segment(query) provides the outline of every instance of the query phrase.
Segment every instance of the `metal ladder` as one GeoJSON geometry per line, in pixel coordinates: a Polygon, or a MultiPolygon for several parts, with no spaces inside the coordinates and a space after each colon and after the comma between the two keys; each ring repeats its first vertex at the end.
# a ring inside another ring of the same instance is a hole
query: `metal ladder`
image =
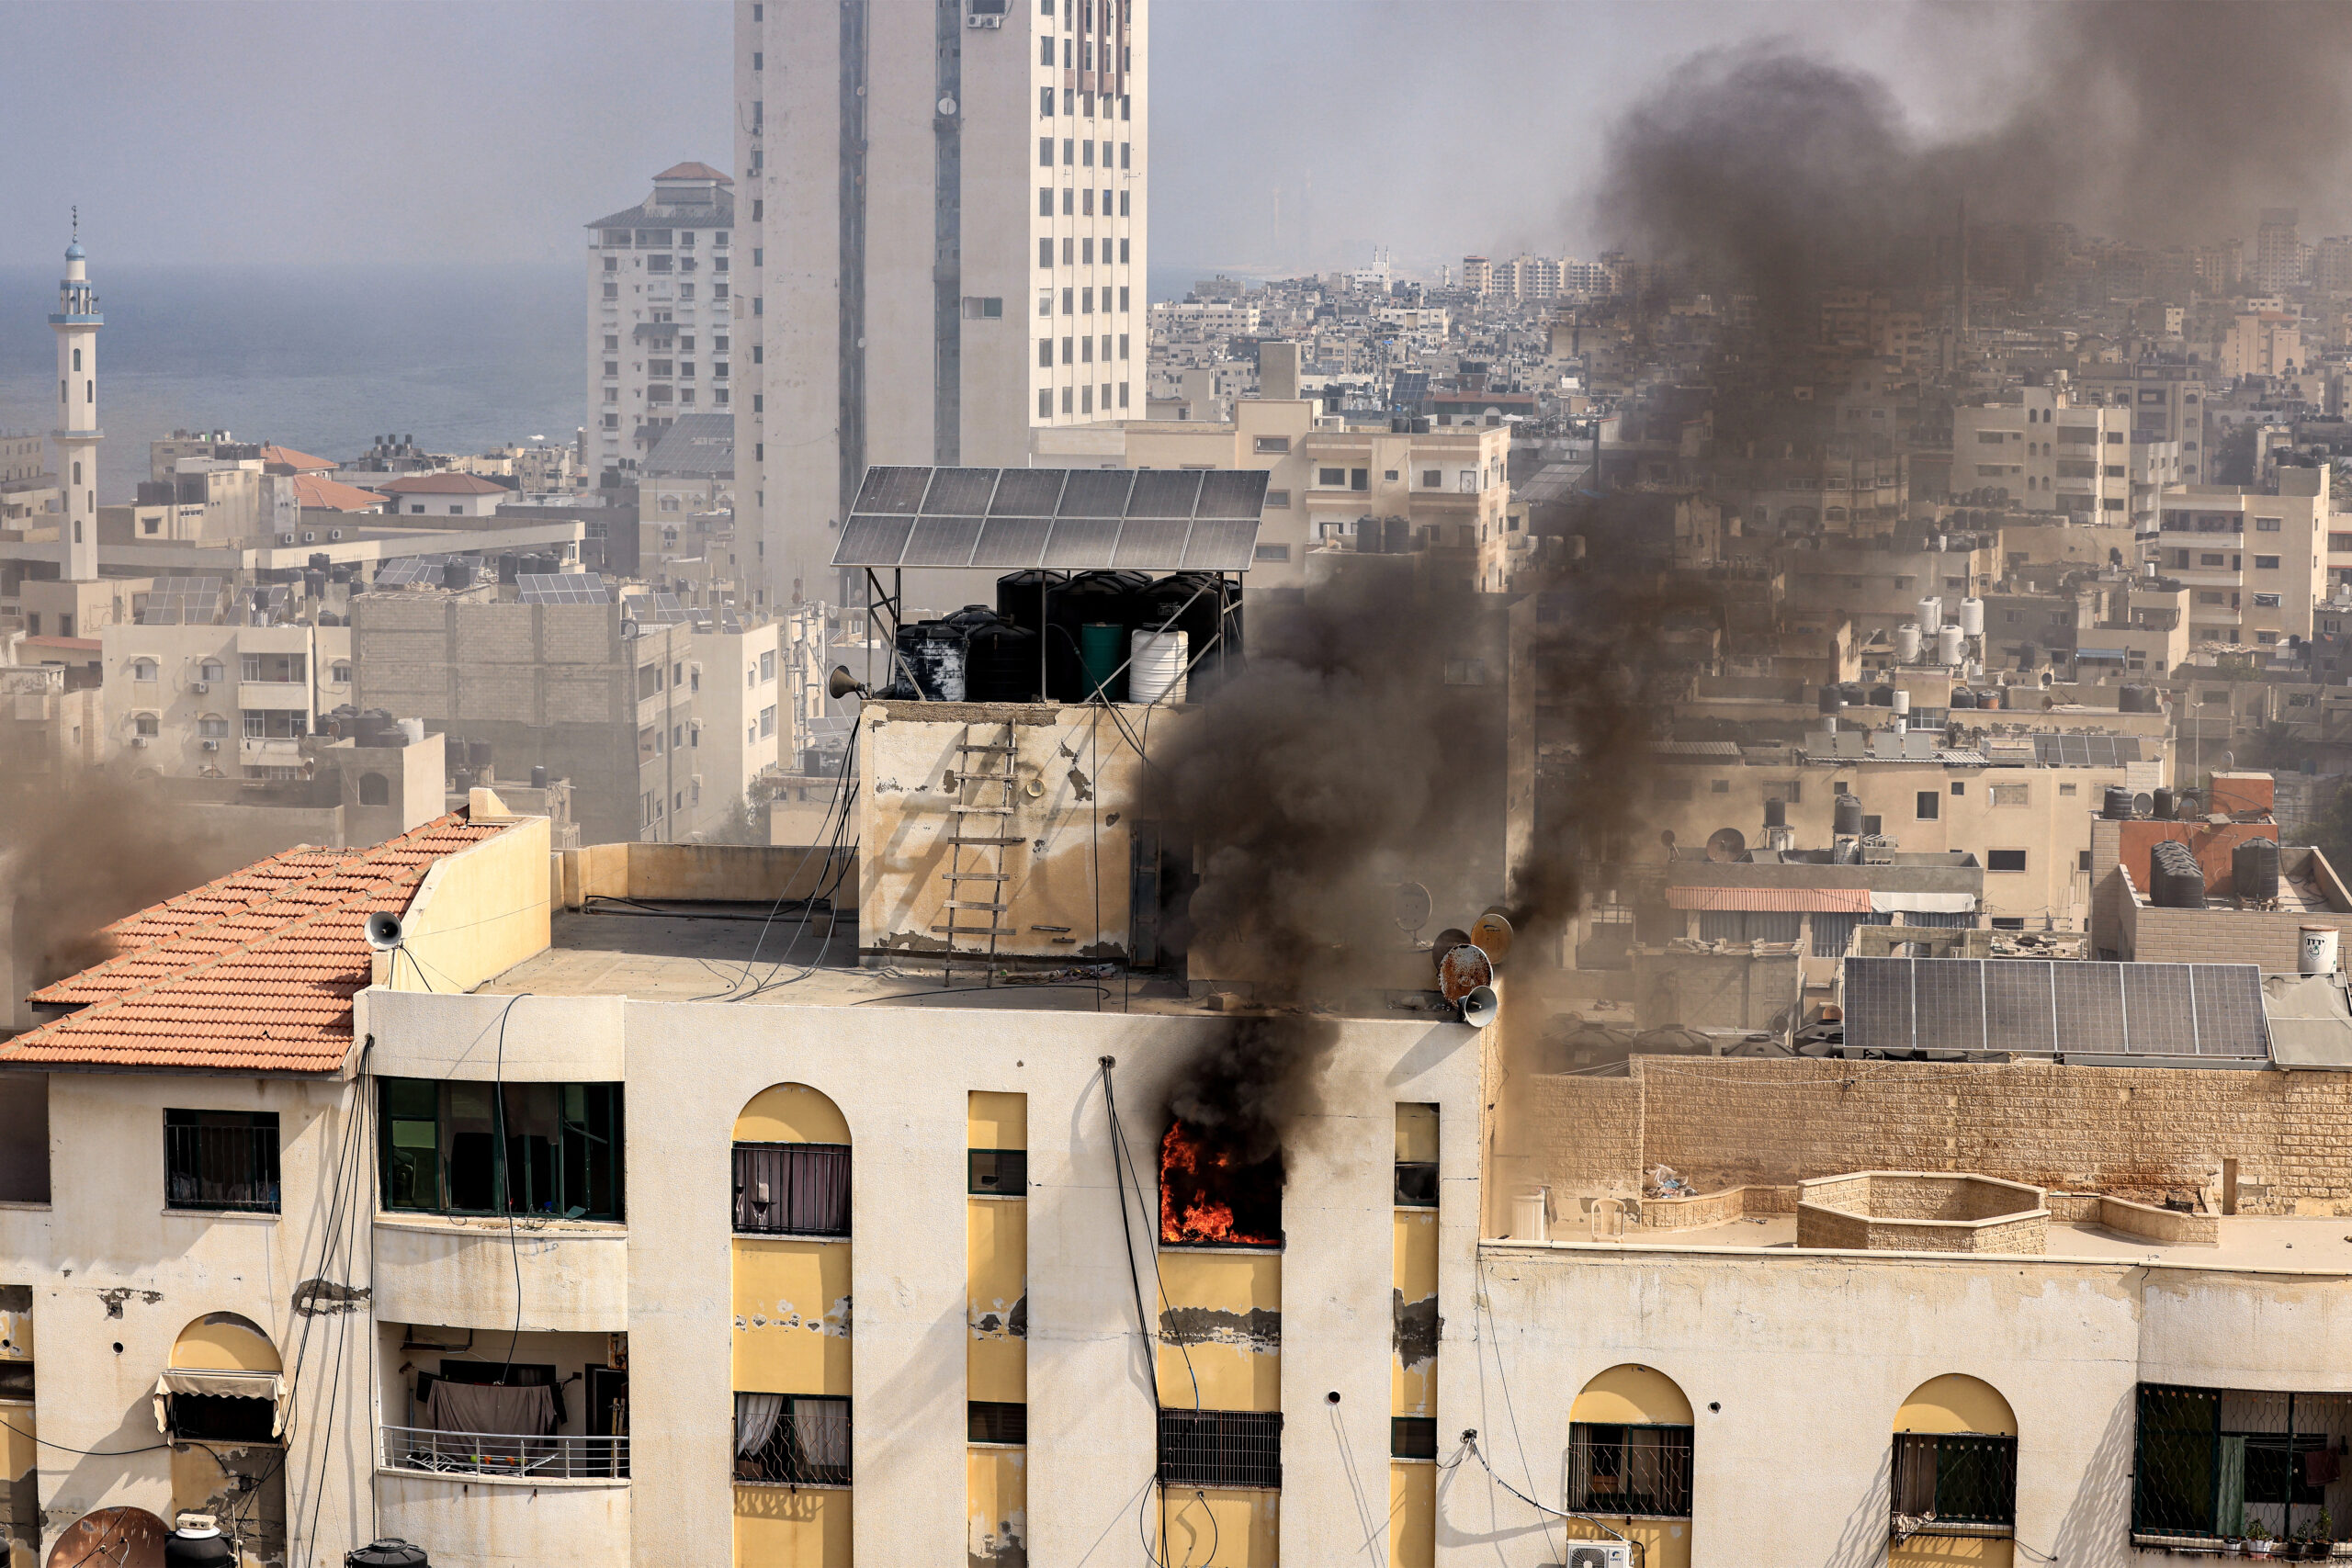
{"type": "Polygon", "coordinates": [[[943,959],[943,984],[958,959],[981,959],[992,967],[1000,938],[1014,934],[1016,928],[1000,923],[1009,906],[1006,891],[1005,849],[1024,840],[1008,830],[1014,805],[1016,750],[1012,722],[985,727],[1001,731],[1001,739],[989,743],[974,739],[975,726],[967,724],[956,750],[956,802],[951,806],[950,859],[942,876],[947,896],[942,906],[945,920],[929,929],[948,938],[943,959]],[[958,937],[987,937],[986,953],[957,952],[958,937]],[[998,794],[994,803],[974,797],[993,789],[998,794]],[[978,889],[987,897],[967,897],[967,887],[978,889]],[[966,923],[967,916],[981,916],[982,923],[966,923]]]}

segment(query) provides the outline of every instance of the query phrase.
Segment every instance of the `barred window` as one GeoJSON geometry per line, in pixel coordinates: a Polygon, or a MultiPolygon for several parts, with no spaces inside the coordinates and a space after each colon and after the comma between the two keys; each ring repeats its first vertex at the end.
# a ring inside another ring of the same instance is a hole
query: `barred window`
{"type": "Polygon", "coordinates": [[[967,1439],[970,1443],[1017,1446],[1026,1443],[1026,1405],[1020,1403],[970,1401],[967,1404],[967,1439]]]}
{"type": "Polygon", "coordinates": [[[1437,1450],[1436,1423],[1435,1418],[1396,1416],[1391,1419],[1391,1457],[1397,1459],[1435,1459],[1437,1450]]]}
{"type": "Polygon", "coordinates": [[[1893,1511],[1898,1517],[1927,1521],[1929,1532],[1938,1525],[2014,1526],[2018,1438],[2007,1436],[1968,1434],[1917,1435],[1905,1433],[1894,1436],[1893,1511]]]}
{"type": "Polygon", "coordinates": [[[277,1112],[165,1110],[167,1167],[166,1206],[172,1209],[277,1213],[279,1208],[279,1125],[277,1112]]]}
{"type": "Polygon", "coordinates": [[[1693,1428],[1688,1426],[1575,1423],[1571,1426],[1568,1509],[1618,1516],[1689,1517],[1691,1511],[1691,1464],[1693,1428]]]}
{"type": "Polygon", "coordinates": [[[851,1152],[847,1145],[738,1143],[733,1147],[733,1228],[737,1233],[845,1236],[850,1233],[851,1152]]]}
{"type": "Polygon", "coordinates": [[[1158,1415],[1158,1481],[1162,1485],[1278,1489],[1281,1485],[1281,1437],[1283,1419],[1281,1413],[1163,1409],[1158,1415]]]}
{"type": "Polygon", "coordinates": [[[852,1479],[852,1404],[847,1398],[737,1393],[735,1398],[735,1479],[740,1482],[796,1485],[849,1485],[852,1479]]]}

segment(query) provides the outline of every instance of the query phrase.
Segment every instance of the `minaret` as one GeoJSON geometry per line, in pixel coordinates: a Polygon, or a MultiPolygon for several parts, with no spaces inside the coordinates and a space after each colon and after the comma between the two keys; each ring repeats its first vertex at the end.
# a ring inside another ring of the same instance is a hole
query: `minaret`
{"type": "Polygon", "coordinates": [[[64,580],[79,581],[94,581],[98,577],[96,491],[97,446],[101,437],[95,400],[96,336],[104,320],[97,310],[98,300],[87,279],[84,251],[78,242],[78,212],[76,209],[74,238],[65,253],[66,273],[61,283],[58,311],[48,318],[57,335],[60,395],[57,423],[51,434],[58,446],[57,471],[65,506],[61,558],[64,580]]]}

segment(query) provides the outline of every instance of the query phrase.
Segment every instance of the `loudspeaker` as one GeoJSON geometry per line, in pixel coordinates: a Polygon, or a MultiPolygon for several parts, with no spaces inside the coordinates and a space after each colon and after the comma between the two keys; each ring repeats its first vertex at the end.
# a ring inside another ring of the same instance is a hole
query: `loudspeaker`
{"type": "Polygon", "coordinates": [[[1471,990],[1460,1003],[1462,1021],[1475,1028],[1484,1028],[1492,1022],[1498,1014],[1499,1003],[1498,995],[1490,986],[1479,986],[1471,990]]]}
{"type": "Polygon", "coordinates": [[[828,694],[832,700],[839,700],[854,694],[863,698],[871,695],[865,684],[857,681],[846,666],[837,665],[829,675],[828,694]]]}
{"type": "Polygon", "coordinates": [[[366,936],[369,946],[376,951],[389,951],[400,947],[403,933],[401,922],[398,916],[389,911],[379,910],[370,914],[366,921],[366,936]]]}

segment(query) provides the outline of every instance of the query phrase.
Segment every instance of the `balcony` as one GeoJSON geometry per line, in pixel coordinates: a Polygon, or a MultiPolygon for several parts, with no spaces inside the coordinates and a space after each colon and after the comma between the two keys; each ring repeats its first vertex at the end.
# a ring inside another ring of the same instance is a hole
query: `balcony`
{"type": "Polygon", "coordinates": [[[301,739],[298,738],[259,738],[246,737],[240,742],[239,758],[243,765],[271,767],[299,767],[302,761],[301,739]]]}
{"type": "Polygon", "coordinates": [[[436,1562],[565,1563],[568,1568],[629,1568],[632,1500],[627,1438],[514,1437],[387,1427],[375,1486],[379,1534],[431,1543],[436,1562]]]}
{"type": "Polygon", "coordinates": [[[627,1481],[629,1473],[628,1437],[483,1434],[390,1426],[384,1427],[384,1463],[388,1468],[418,1470],[435,1473],[522,1481],[627,1481]]]}
{"type": "Polygon", "coordinates": [[[237,705],[242,710],[286,711],[296,710],[308,713],[311,703],[311,689],[306,681],[240,681],[237,690],[237,705]]]}

